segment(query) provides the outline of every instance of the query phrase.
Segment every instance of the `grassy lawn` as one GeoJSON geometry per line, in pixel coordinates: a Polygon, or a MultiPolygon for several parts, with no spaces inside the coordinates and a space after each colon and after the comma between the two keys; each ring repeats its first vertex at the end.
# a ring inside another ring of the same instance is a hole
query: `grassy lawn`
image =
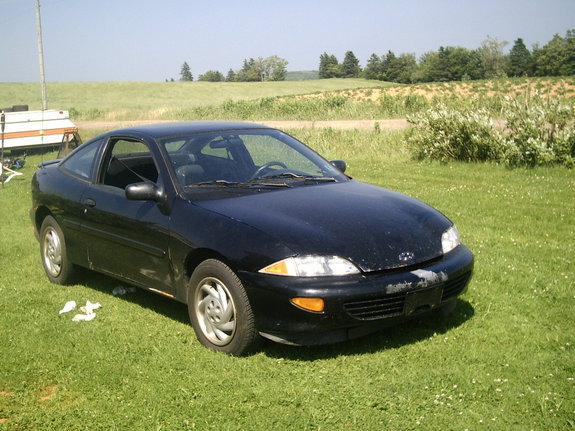
{"type": "Polygon", "coordinates": [[[575,316],[575,175],[565,168],[508,169],[490,164],[440,164],[413,161],[402,144],[403,134],[371,131],[295,130],[290,132],[313,146],[328,158],[345,158],[352,177],[410,194],[440,209],[457,224],[464,241],[476,255],[476,272],[454,315],[420,319],[353,342],[314,348],[294,348],[266,342],[260,352],[245,358],[233,358],[206,350],[194,338],[185,306],[142,291],[117,297],[110,294],[119,282],[87,271],[79,285],[62,287],[50,284],[44,275],[28,214],[30,203],[30,180],[40,156],[29,157],[23,177],[17,177],[0,189],[0,430],[122,430],[126,429],[159,430],[211,429],[224,430],[546,430],[575,428],[575,316]],[[100,302],[102,306],[93,322],[71,322],[72,313],[58,316],[58,311],[68,300],[100,302]]]}

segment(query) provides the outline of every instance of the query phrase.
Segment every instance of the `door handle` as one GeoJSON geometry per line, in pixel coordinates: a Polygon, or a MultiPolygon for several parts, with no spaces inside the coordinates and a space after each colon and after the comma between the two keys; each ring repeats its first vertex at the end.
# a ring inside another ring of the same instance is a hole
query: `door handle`
{"type": "Polygon", "coordinates": [[[88,198],[84,200],[84,204],[87,208],[88,207],[92,208],[96,206],[96,202],[95,200],[91,198],[88,198]]]}

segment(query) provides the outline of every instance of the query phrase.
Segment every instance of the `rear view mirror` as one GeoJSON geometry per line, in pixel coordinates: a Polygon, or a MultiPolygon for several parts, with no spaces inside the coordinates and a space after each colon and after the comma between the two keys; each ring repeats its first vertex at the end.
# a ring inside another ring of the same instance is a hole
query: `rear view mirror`
{"type": "Polygon", "coordinates": [[[340,171],[340,172],[345,173],[347,166],[346,162],[342,160],[333,160],[329,162],[340,171]]]}
{"type": "Polygon", "coordinates": [[[209,143],[209,147],[213,149],[223,148],[228,149],[234,146],[242,145],[244,143],[243,142],[240,138],[236,137],[226,137],[228,138],[216,140],[209,143]]]}
{"type": "Polygon", "coordinates": [[[129,184],[125,189],[125,195],[128,200],[141,201],[153,201],[158,202],[162,200],[162,194],[160,190],[155,183],[148,182],[142,182],[138,183],[129,184]]]}

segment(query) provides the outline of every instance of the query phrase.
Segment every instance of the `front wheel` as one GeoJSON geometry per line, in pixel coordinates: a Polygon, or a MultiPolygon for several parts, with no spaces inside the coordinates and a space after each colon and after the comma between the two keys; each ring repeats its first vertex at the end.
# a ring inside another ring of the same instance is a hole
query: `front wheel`
{"type": "Polygon", "coordinates": [[[205,346],[211,349],[232,355],[240,356],[254,350],[259,340],[259,335],[255,327],[254,317],[244,287],[235,273],[221,261],[214,259],[208,259],[200,264],[194,271],[189,281],[188,292],[188,307],[190,319],[198,340],[205,346]]]}
{"type": "Polygon", "coordinates": [[[68,284],[73,277],[75,269],[74,265],[68,260],[65,240],[64,235],[60,227],[56,221],[52,216],[47,216],[43,222],[40,231],[40,250],[43,266],[46,274],[50,281],[57,284],[68,284]]]}

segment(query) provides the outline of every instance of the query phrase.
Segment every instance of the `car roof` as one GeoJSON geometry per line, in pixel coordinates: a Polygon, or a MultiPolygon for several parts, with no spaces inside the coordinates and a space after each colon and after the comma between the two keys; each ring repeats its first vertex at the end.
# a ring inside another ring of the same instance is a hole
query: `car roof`
{"type": "Polygon", "coordinates": [[[114,130],[106,133],[106,135],[117,135],[146,136],[156,139],[172,136],[199,133],[236,130],[257,129],[269,129],[269,127],[260,124],[244,122],[224,121],[191,121],[189,122],[178,122],[158,123],[136,126],[114,130]]]}

